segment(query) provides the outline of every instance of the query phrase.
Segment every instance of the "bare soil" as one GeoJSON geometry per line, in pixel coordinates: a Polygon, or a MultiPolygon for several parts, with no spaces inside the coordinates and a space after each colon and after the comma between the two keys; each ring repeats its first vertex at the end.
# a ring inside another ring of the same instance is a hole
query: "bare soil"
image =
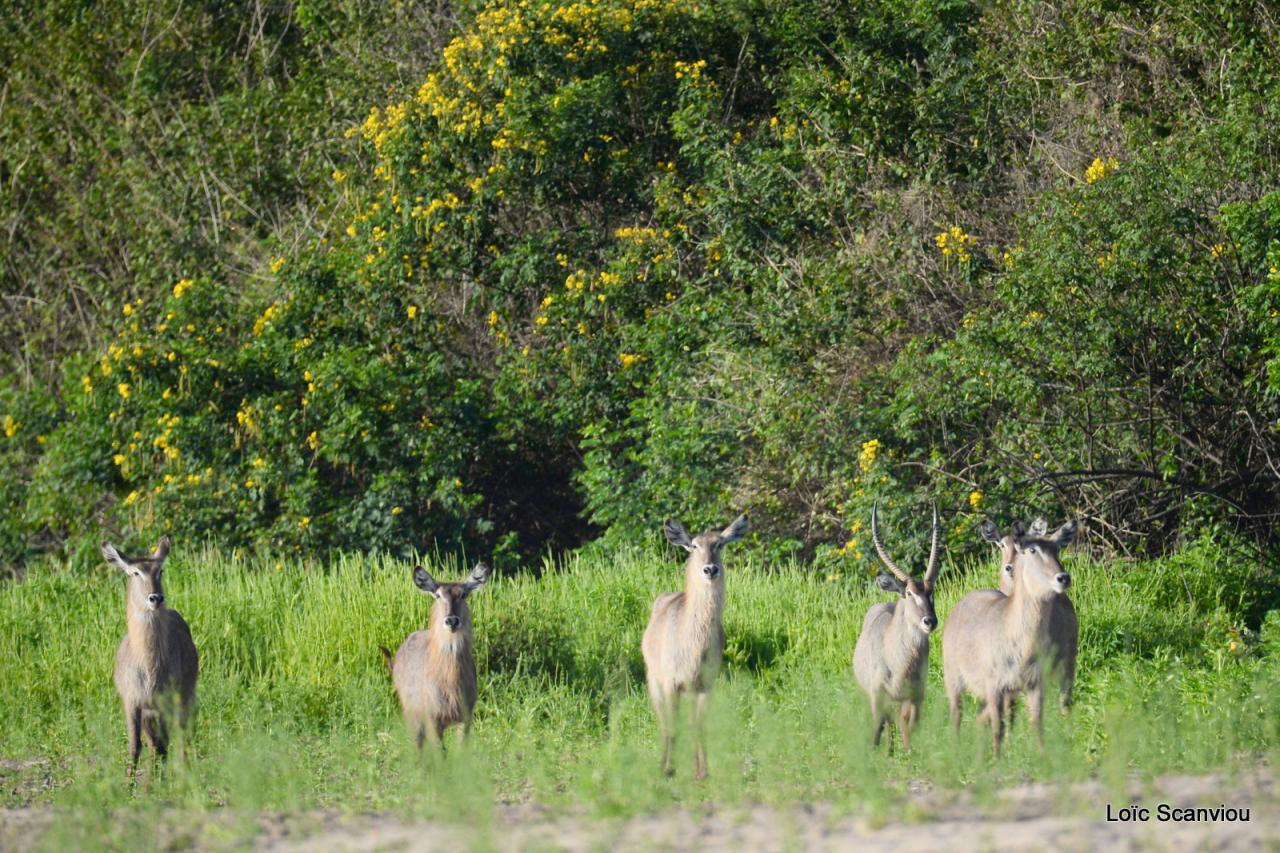
{"type": "MultiPolygon", "coordinates": [[[[934,791],[925,783],[912,783],[900,813],[885,821],[845,815],[826,804],[675,810],[626,818],[601,818],[553,812],[531,804],[496,806],[492,820],[483,826],[419,821],[389,812],[351,813],[327,811],[258,815],[247,832],[225,832],[228,816],[209,811],[193,827],[188,819],[171,835],[158,834],[156,847],[219,849],[245,846],[277,853],[456,850],[477,848],[518,851],[529,850],[688,850],[735,851],[883,849],[896,851],[1041,850],[1151,850],[1280,851],[1280,796],[1273,771],[1260,769],[1241,775],[1167,776],[1148,786],[1133,785],[1123,803],[1097,781],[1064,787],[1034,783],[1010,788],[981,801],[965,791],[934,791]],[[1226,806],[1249,811],[1249,821],[1159,821],[1156,808],[1162,803],[1177,808],[1226,806]],[[1107,803],[1114,812],[1136,803],[1152,810],[1149,821],[1107,821],[1107,803]]],[[[51,806],[27,806],[0,810],[0,851],[33,849],[61,814],[51,806]]],[[[12,769],[0,764],[0,785],[12,769]]]]}

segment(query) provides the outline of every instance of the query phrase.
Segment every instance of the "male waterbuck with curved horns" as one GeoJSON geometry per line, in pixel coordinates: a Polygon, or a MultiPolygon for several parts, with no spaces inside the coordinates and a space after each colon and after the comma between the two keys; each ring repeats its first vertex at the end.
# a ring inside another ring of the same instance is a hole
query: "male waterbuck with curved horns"
{"type": "Polygon", "coordinates": [[[693,538],[679,521],[667,520],[664,525],[665,537],[673,544],[686,550],[689,555],[685,565],[685,588],[683,592],[664,593],[655,600],[642,642],[648,692],[658,719],[664,746],[661,766],[664,773],[672,774],[672,752],[676,712],[680,696],[686,693],[694,694],[695,779],[707,776],[707,764],[702,727],[702,718],[708,696],[722,662],[724,637],[721,619],[725,590],[722,550],[725,545],[742,539],[748,527],[747,515],[742,514],[721,532],[707,531],[693,538]]]}
{"type": "MultiPolygon", "coordinates": [[[[992,588],[970,592],[952,610],[946,622],[943,639],[943,671],[953,724],[959,729],[962,695],[966,691],[974,695],[984,709],[978,720],[988,720],[992,726],[994,754],[998,757],[1003,740],[1006,700],[1010,693],[1026,691],[1029,714],[1039,727],[1043,694],[1040,686],[1052,601],[1070,586],[1071,576],[1063,570],[1058,552],[1074,540],[1076,523],[1068,522],[1048,537],[1014,534],[1013,587],[1010,596],[992,588]]],[[[984,538],[1004,538],[993,524],[985,522],[984,538]]]]}
{"type": "MultiPolygon", "coordinates": [[[[1051,602],[1047,637],[1046,664],[1058,678],[1060,709],[1065,713],[1072,704],[1079,631],[1077,614],[1071,600],[1066,594],[1053,597],[1051,602]]],[[[981,532],[1000,552],[1001,562],[999,587],[1003,594],[1011,595],[1015,586],[1014,573],[1014,540],[1020,532],[1017,521],[1009,534],[1001,535],[997,528],[984,525],[981,532]]],[[[1047,521],[1043,518],[1036,518],[1027,531],[1033,536],[1045,537],[1047,533],[1047,521]]],[[[1015,694],[1009,694],[1005,707],[1006,718],[1012,723],[1012,707],[1015,694]]]]}
{"type": "Polygon", "coordinates": [[[168,536],[161,538],[152,554],[140,557],[124,557],[112,544],[104,543],[101,548],[104,559],[127,574],[126,616],[127,630],[119,645],[115,661],[114,681],[123,704],[129,741],[129,779],[134,777],[143,735],[148,740],[156,758],[164,758],[168,751],[171,723],[174,717],[182,733],[181,744],[185,760],[194,720],[196,686],[199,664],[197,651],[187,624],[177,611],[167,607],[162,585],[164,564],[170,549],[168,536]]]}
{"type": "Polygon", "coordinates": [[[469,731],[477,695],[477,681],[473,653],[472,621],[466,598],[488,581],[489,567],[478,562],[465,582],[440,584],[421,566],[413,568],[413,581],[418,588],[434,598],[427,628],[410,634],[393,657],[387,648],[380,648],[388,664],[406,722],[420,750],[427,739],[434,745],[441,745],[441,735],[450,726],[461,724],[463,737],[469,731]]]}
{"type": "Polygon", "coordinates": [[[918,581],[903,571],[887,553],[879,536],[877,518],[878,506],[873,507],[871,522],[872,540],[880,559],[892,574],[881,573],[876,580],[882,589],[899,594],[901,601],[877,603],[868,610],[853,654],[853,672],[859,684],[869,697],[874,728],[873,743],[878,746],[882,733],[896,705],[898,709],[898,722],[904,749],[910,751],[910,737],[923,702],[931,633],[937,625],[933,599],[934,586],[939,572],[940,525],[935,503],[933,512],[930,555],[923,577],[918,581]]]}

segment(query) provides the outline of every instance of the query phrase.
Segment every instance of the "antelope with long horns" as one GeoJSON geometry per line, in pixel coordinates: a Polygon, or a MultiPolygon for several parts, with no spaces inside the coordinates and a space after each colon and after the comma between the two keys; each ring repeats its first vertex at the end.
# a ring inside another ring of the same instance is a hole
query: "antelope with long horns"
{"type": "Polygon", "coordinates": [[[878,555],[891,574],[880,573],[876,580],[881,589],[901,596],[899,601],[877,603],[868,610],[853,655],[853,669],[856,680],[869,697],[874,728],[873,743],[878,746],[884,729],[896,709],[904,750],[910,751],[910,737],[923,702],[931,634],[937,625],[933,599],[934,586],[940,569],[939,558],[940,525],[934,504],[930,555],[924,574],[919,580],[907,575],[888,554],[879,536],[877,516],[878,507],[873,507],[871,522],[872,540],[878,555]]]}

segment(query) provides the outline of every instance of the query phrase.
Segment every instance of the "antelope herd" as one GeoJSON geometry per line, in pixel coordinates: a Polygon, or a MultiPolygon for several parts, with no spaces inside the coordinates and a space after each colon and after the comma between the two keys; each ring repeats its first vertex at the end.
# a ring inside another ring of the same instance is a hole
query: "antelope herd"
{"type": "MultiPolygon", "coordinates": [[[[1015,521],[1005,533],[989,520],[980,525],[981,537],[1001,551],[998,588],[969,591],[949,612],[942,636],[943,675],[953,726],[960,728],[963,693],[973,694],[979,705],[978,721],[991,725],[995,757],[1020,695],[1041,738],[1044,688],[1049,678],[1056,677],[1064,712],[1071,704],[1078,638],[1077,614],[1066,594],[1072,579],[1061,565],[1060,552],[1074,540],[1077,524],[1070,520],[1051,533],[1042,518],[1027,526],[1015,521]]],[[[722,617],[726,590],[723,548],[744,538],[749,523],[744,513],[722,530],[693,535],[676,519],[664,522],[666,540],[686,551],[684,590],[657,596],[641,643],[649,697],[655,711],[663,744],[661,770],[670,776],[677,714],[682,696],[691,698],[696,779],[708,775],[701,718],[723,659],[725,639],[722,617]]],[[[167,754],[172,730],[180,731],[184,759],[194,720],[199,658],[189,627],[178,611],[167,606],[161,580],[170,542],[165,536],[149,556],[125,557],[111,544],[102,545],[103,558],[127,574],[126,633],[117,650],[114,679],[124,707],[129,744],[128,776],[133,779],[144,735],[158,760],[167,754]]],[[[940,527],[936,504],[933,508],[930,553],[922,575],[912,576],[891,558],[880,537],[877,505],[870,516],[873,547],[887,570],[876,577],[877,586],[899,599],[875,604],[867,612],[853,652],[853,674],[870,701],[874,746],[895,715],[904,750],[908,750],[925,693],[931,635],[938,625],[933,593],[940,569],[940,527]]],[[[486,584],[490,569],[480,562],[464,582],[439,584],[422,566],[413,568],[413,583],[433,599],[427,628],[411,633],[394,654],[381,646],[406,724],[420,751],[426,742],[441,747],[444,730],[459,725],[460,740],[469,732],[478,690],[468,596],[486,584]]]]}

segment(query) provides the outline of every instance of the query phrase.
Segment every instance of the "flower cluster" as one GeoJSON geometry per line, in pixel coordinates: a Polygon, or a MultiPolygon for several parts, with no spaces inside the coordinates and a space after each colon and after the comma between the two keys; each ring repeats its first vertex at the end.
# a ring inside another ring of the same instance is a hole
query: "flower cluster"
{"type": "Polygon", "coordinates": [[[959,226],[952,226],[951,228],[936,235],[935,242],[944,257],[954,257],[962,263],[970,262],[972,256],[970,248],[977,243],[977,238],[967,233],[959,226]]]}
{"type": "Polygon", "coordinates": [[[878,439],[872,439],[862,443],[861,450],[858,461],[861,471],[865,473],[869,471],[873,467],[882,444],[878,439]]]}
{"type": "Polygon", "coordinates": [[[1091,184],[1101,180],[1113,172],[1118,168],[1119,164],[1118,160],[1114,158],[1108,158],[1105,160],[1101,158],[1095,158],[1090,165],[1085,171],[1084,176],[1087,183],[1091,184]]]}

